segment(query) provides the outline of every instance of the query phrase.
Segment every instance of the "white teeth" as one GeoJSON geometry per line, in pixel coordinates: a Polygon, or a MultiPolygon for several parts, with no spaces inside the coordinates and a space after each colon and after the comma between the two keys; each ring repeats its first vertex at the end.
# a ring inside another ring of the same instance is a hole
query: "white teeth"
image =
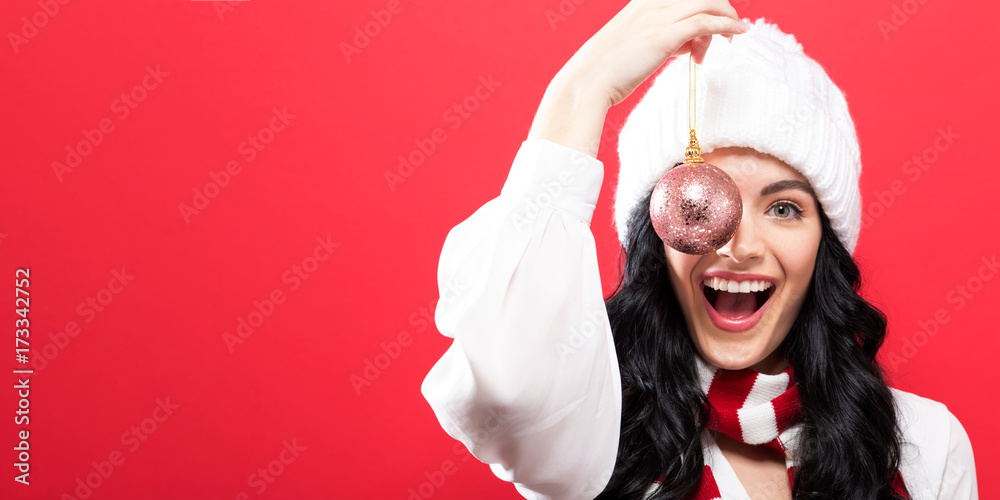
{"type": "Polygon", "coordinates": [[[762,291],[769,289],[773,283],[768,281],[758,280],[751,280],[739,282],[734,280],[728,280],[716,277],[706,278],[703,282],[704,285],[713,289],[722,291],[726,291],[730,293],[748,293],[762,291]]]}

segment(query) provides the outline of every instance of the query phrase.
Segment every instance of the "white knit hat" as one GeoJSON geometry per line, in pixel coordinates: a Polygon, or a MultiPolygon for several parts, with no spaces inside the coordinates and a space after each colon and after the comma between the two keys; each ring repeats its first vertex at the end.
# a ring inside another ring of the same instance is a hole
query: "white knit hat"
{"type": "MultiPolygon", "coordinates": [[[[861,206],[859,183],[861,168],[857,136],[844,96],[817,62],[805,55],[796,38],[761,18],[754,22],[746,33],[734,36],[731,44],[720,36],[714,36],[702,64],[696,66],[697,102],[696,132],[704,154],[721,147],[742,146],[773,156],[799,171],[810,182],[826,214],[844,246],[853,253],[860,228],[861,206]]],[[[627,218],[635,205],[646,197],[667,170],[683,159],[688,138],[689,60],[685,54],[669,62],[628,117],[619,135],[620,167],[614,202],[614,219],[620,243],[627,246],[627,218]]]]}

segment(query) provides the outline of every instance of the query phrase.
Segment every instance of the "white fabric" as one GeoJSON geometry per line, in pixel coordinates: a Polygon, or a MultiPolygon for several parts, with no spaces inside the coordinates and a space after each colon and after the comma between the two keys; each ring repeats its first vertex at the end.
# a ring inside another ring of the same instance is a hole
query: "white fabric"
{"type": "Polygon", "coordinates": [[[778,433],[774,408],[769,402],[766,403],[739,409],[737,412],[743,433],[742,440],[748,444],[765,444],[777,437],[778,433]]]}
{"type": "MultiPolygon", "coordinates": [[[[861,200],[858,182],[861,171],[859,144],[845,97],[820,65],[806,54],[794,35],[784,33],[775,25],[759,17],[746,33],[735,36],[731,44],[716,35],[696,73],[696,134],[704,154],[726,146],[744,146],[774,156],[799,171],[808,179],[840,239],[848,250],[853,252],[860,230],[861,200]]],[[[618,146],[620,165],[615,195],[614,218],[620,241],[626,247],[628,215],[637,202],[645,197],[669,168],[683,159],[689,138],[689,57],[684,55],[668,62],[630,113],[620,131],[618,146]]]]}
{"type": "MultiPolygon", "coordinates": [[[[583,153],[541,138],[523,141],[500,195],[489,201],[448,233],[437,270],[441,297],[435,312],[437,328],[455,341],[427,375],[420,389],[446,432],[463,443],[500,478],[513,483],[527,499],[592,499],[606,486],[615,464],[621,421],[621,381],[610,326],[605,309],[594,240],[589,225],[603,181],[603,163],[583,153]]],[[[914,499],[978,499],[971,441],[960,424],[943,404],[893,389],[900,406],[905,441],[902,475],[914,499]]],[[[706,439],[706,457],[712,464],[724,499],[750,499],[712,439],[706,439]]]]}
{"type": "MultiPolygon", "coordinates": [[[[776,416],[773,405],[769,402],[780,395],[788,387],[789,379],[787,373],[781,373],[771,376],[759,377],[749,393],[742,407],[737,412],[743,434],[742,439],[746,444],[765,444],[778,436],[776,416]]],[[[703,362],[699,357],[699,362],[703,362]]]]}

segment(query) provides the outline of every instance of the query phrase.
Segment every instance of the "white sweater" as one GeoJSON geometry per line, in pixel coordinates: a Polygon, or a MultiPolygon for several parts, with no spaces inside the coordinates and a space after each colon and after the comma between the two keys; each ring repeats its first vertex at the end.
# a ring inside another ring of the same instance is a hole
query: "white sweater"
{"type": "MultiPolygon", "coordinates": [[[[605,173],[603,163],[588,155],[542,138],[523,141],[500,195],[489,201],[450,231],[443,246],[438,271],[440,298],[434,316],[440,333],[455,340],[429,372],[420,389],[446,432],[466,445],[474,456],[488,464],[498,477],[513,484],[528,499],[592,499],[605,488],[615,465],[621,422],[621,380],[610,326],[605,307],[594,240],[589,226],[605,173]]],[[[967,434],[955,416],[941,403],[893,389],[899,407],[905,444],[901,474],[913,499],[978,499],[973,452],[967,434]]],[[[724,499],[751,500],[712,438],[705,436],[705,460],[710,463],[724,499]]]]}

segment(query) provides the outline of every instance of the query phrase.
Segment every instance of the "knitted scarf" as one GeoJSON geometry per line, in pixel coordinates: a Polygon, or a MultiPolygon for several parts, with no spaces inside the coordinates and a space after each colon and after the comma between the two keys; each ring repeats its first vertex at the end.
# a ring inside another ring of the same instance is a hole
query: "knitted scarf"
{"type": "MultiPolygon", "coordinates": [[[[720,432],[738,441],[749,444],[767,446],[784,456],[790,485],[794,485],[796,461],[795,447],[799,433],[800,399],[791,364],[777,375],[762,374],[749,369],[727,370],[710,365],[697,357],[699,380],[708,400],[710,413],[708,429],[720,432]]],[[[706,464],[696,492],[687,498],[691,500],[721,500],[721,494],[710,466],[706,464]]],[[[897,471],[891,487],[904,498],[909,498],[902,477],[897,471]]]]}

